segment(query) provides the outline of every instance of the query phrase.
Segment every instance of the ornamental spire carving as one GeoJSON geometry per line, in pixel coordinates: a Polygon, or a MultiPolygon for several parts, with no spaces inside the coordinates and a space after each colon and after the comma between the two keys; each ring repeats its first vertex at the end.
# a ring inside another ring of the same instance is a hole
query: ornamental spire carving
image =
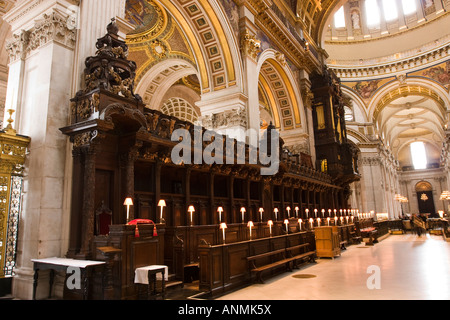
{"type": "Polygon", "coordinates": [[[123,102],[127,104],[130,108],[135,108],[142,103],[142,98],[138,95],[134,93],[136,70],[136,63],[127,59],[128,55],[128,47],[124,41],[119,38],[119,30],[114,18],[107,27],[107,31],[106,35],[98,39],[96,45],[97,51],[95,56],[88,57],[85,61],[84,80],[85,85],[83,90],[82,88],[71,101],[72,123],[76,123],[94,118],[99,118],[102,111],[106,107],[102,102],[102,98],[103,94],[113,94],[119,99],[125,99],[123,102]]]}

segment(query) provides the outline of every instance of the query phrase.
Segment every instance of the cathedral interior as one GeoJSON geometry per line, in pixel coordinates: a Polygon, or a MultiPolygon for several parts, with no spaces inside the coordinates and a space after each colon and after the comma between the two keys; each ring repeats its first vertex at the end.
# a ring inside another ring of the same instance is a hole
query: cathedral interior
{"type": "Polygon", "coordinates": [[[211,300],[294,269],[345,254],[346,247],[364,246],[377,247],[386,239],[414,233],[436,236],[445,244],[449,241],[450,159],[450,0],[5,0],[0,2],[0,280],[0,294],[20,300],[66,299],[113,300],[164,299],[188,288],[211,300]]]}

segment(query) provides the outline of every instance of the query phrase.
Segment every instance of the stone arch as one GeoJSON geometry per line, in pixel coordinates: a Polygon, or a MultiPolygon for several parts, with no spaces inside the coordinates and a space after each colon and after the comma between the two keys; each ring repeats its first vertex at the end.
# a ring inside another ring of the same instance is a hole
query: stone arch
{"type": "Polygon", "coordinates": [[[136,93],[140,95],[147,106],[154,109],[158,109],[161,105],[164,95],[169,89],[169,88],[179,80],[185,77],[198,74],[195,66],[182,59],[167,59],[162,61],[161,61],[151,67],[142,77],[136,88],[136,93]]]}
{"type": "Polygon", "coordinates": [[[258,57],[257,70],[260,92],[265,94],[267,102],[273,118],[275,127],[283,131],[290,130],[302,127],[302,120],[304,117],[304,110],[300,92],[296,86],[296,82],[292,73],[285,60],[284,55],[272,49],[267,49],[258,57]]]}
{"type": "MultiPolygon", "coordinates": [[[[239,57],[239,49],[230,26],[227,22],[222,8],[216,3],[198,0],[187,3],[176,2],[168,0],[126,0],[126,12],[135,6],[139,8],[143,6],[152,6],[149,8],[159,8],[160,19],[172,19],[181,29],[180,35],[188,45],[191,59],[196,68],[202,94],[242,85],[241,63],[239,57]],[[167,16],[160,12],[165,12],[167,16]]],[[[130,47],[142,45],[150,41],[156,41],[154,36],[158,32],[150,28],[127,36],[130,47]]],[[[142,46],[141,55],[148,54],[149,49],[142,46]]],[[[142,19],[145,23],[148,19],[144,14],[142,19]]]]}
{"type": "Polygon", "coordinates": [[[168,115],[173,116],[181,120],[190,122],[191,123],[196,123],[199,119],[199,115],[196,110],[189,102],[182,98],[176,97],[171,97],[165,102],[161,108],[161,112],[168,115]]]}

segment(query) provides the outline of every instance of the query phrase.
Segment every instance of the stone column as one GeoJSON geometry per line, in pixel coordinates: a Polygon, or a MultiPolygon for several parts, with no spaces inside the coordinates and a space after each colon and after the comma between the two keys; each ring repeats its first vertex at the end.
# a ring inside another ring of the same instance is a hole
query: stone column
{"type": "Polygon", "coordinates": [[[77,31],[77,45],[75,55],[74,75],[75,79],[73,86],[72,96],[80,89],[83,83],[82,78],[85,66],[84,62],[87,57],[94,55],[97,50],[95,46],[98,38],[103,37],[106,31],[106,27],[110,23],[112,18],[115,18],[119,27],[123,30],[122,35],[124,38],[127,28],[132,31],[132,27],[124,20],[126,0],[81,0],[78,12],[78,20],[76,21],[77,31]]]}
{"type": "Polygon", "coordinates": [[[10,24],[13,37],[8,45],[8,49],[12,63],[9,77],[7,101],[14,101],[13,108],[17,110],[16,123],[20,133],[31,138],[29,158],[25,165],[27,173],[24,182],[23,215],[28,218],[22,220],[19,232],[19,243],[16,273],[13,286],[13,295],[20,299],[30,299],[32,295],[33,276],[31,259],[61,256],[66,253],[63,245],[67,242],[68,232],[62,228],[67,213],[63,208],[65,187],[67,182],[65,176],[67,138],[59,132],[59,128],[66,126],[69,113],[69,100],[71,96],[72,70],[76,40],[76,31],[69,22],[70,12],[69,7],[73,7],[76,3],[68,0],[50,0],[46,1],[20,1],[2,18],[10,24]]]}
{"type": "MultiPolygon", "coordinates": [[[[256,27],[254,21],[254,15],[243,5],[240,9],[240,18],[241,52],[243,61],[245,80],[245,92],[248,98],[247,105],[247,109],[248,123],[247,128],[259,134],[260,128],[260,119],[259,102],[258,85],[257,62],[257,58],[260,51],[260,42],[256,37],[256,27]]],[[[258,146],[259,137],[251,137],[247,142],[253,146],[258,146]]]]}

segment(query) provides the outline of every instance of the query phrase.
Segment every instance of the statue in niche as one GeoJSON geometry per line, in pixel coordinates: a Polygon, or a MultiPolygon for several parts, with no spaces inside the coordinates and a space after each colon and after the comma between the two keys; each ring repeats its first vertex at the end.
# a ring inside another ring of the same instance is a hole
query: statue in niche
{"type": "Polygon", "coordinates": [[[434,0],[424,0],[424,2],[425,8],[429,8],[434,5],[434,0]]]}
{"type": "Polygon", "coordinates": [[[360,29],[360,16],[358,11],[354,10],[351,13],[351,17],[353,29],[360,29]]]}

